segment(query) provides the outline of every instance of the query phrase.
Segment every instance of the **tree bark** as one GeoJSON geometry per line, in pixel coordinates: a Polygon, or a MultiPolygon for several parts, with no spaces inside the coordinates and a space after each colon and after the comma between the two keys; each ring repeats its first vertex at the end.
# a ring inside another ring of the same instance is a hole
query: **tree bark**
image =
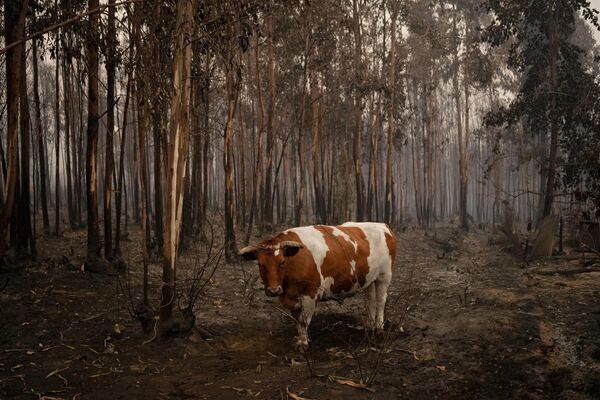
{"type": "Polygon", "coordinates": [[[273,122],[275,109],[275,73],[273,47],[272,15],[266,16],[267,34],[268,62],[269,90],[269,100],[267,113],[266,136],[266,160],[264,182],[264,193],[263,200],[264,204],[263,215],[263,223],[270,227],[273,222],[273,205],[272,198],[273,184],[272,180],[273,170],[273,164],[275,137],[273,122]]]}
{"type": "Polygon", "coordinates": [[[363,103],[361,90],[362,80],[362,49],[361,26],[358,4],[358,0],[353,0],[353,21],[355,77],[354,112],[354,129],[355,127],[353,146],[354,166],[356,201],[356,221],[364,221],[364,185],[362,171],[362,121],[363,103]]]}
{"type": "Polygon", "coordinates": [[[111,260],[114,256],[112,244],[112,202],[114,161],[113,139],[115,130],[115,80],[116,66],[115,51],[116,44],[115,15],[114,0],[109,0],[107,31],[107,36],[106,40],[107,46],[106,64],[107,82],[107,109],[106,130],[105,153],[104,194],[104,208],[103,212],[104,218],[104,254],[106,259],[111,260]]]}
{"type": "Polygon", "coordinates": [[[139,191],[137,190],[138,185],[134,185],[134,207],[136,218],[141,222],[142,236],[143,285],[143,307],[149,308],[148,289],[149,277],[148,258],[149,224],[148,207],[147,203],[148,195],[146,148],[145,132],[148,127],[146,108],[143,98],[144,77],[140,75],[143,61],[141,41],[141,28],[143,11],[141,4],[135,4],[134,9],[133,22],[132,26],[133,44],[136,51],[135,56],[135,84],[132,88],[132,97],[137,105],[136,111],[137,115],[137,122],[136,126],[137,132],[137,145],[138,152],[134,152],[134,158],[137,154],[138,161],[134,162],[136,165],[139,185],[139,191]],[[140,204],[139,209],[136,204],[140,204]]]}
{"type": "MultiPolygon", "coordinates": [[[[125,181],[125,175],[124,166],[126,137],[128,124],[128,117],[129,105],[132,81],[131,71],[127,79],[127,83],[123,114],[120,149],[119,163],[118,184],[115,200],[116,204],[116,213],[115,244],[115,256],[120,257],[122,256],[120,243],[121,243],[121,224],[122,206],[125,181]]],[[[134,52],[130,51],[130,58],[131,60],[134,52]]],[[[125,213],[127,213],[127,207],[125,207],[125,213]]],[[[127,201],[127,197],[125,195],[125,201],[127,201]]]]}
{"type": "MultiPolygon", "coordinates": [[[[56,37],[56,42],[55,89],[55,235],[60,235],[60,90],[59,77],[60,51],[59,30],[57,30],[56,37]]],[[[58,8],[57,1],[55,1],[55,7],[58,14],[58,8]]]]}
{"type": "Polygon", "coordinates": [[[70,228],[75,229],[75,219],[73,201],[71,166],[71,137],[73,133],[71,130],[71,85],[67,66],[66,57],[63,57],[63,106],[65,117],[65,122],[64,126],[65,138],[66,185],[67,193],[67,208],[70,228]]]}
{"type": "Polygon", "coordinates": [[[43,134],[41,110],[40,105],[39,82],[37,40],[33,40],[33,78],[34,104],[36,115],[36,135],[38,143],[38,158],[40,190],[40,196],[43,221],[43,227],[45,234],[49,233],[49,219],[47,202],[46,175],[47,177],[45,151],[45,137],[43,134]]]}
{"type": "MultiPolygon", "coordinates": [[[[98,132],[99,125],[98,96],[99,83],[98,74],[99,65],[98,60],[98,14],[90,14],[90,30],[86,46],[86,52],[88,72],[88,103],[86,165],[86,188],[87,210],[87,247],[86,266],[88,269],[102,271],[99,262],[101,256],[100,251],[99,232],[98,209],[97,176],[98,132]]],[[[99,0],[89,0],[88,7],[91,10],[99,5],[99,0]]]]}
{"type": "Polygon", "coordinates": [[[398,5],[395,2],[392,6],[391,24],[389,61],[390,65],[388,88],[390,92],[389,95],[387,136],[386,159],[385,203],[384,208],[384,219],[388,224],[393,225],[395,221],[393,219],[394,214],[392,211],[395,203],[393,173],[393,150],[395,123],[396,90],[395,86],[396,78],[396,25],[399,9],[398,5]]]}
{"type": "Polygon", "coordinates": [[[188,155],[190,96],[191,87],[190,83],[192,46],[189,42],[192,32],[193,10],[192,0],[178,0],[176,11],[175,46],[173,65],[173,95],[171,101],[171,112],[169,149],[168,153],[166,217],[164,228],[163,270],[162,297],[159,313],[159,320],[162,334],[167,334],[171,328],[172,310],[175,296],[177,253],[181,224],[182,212],[185,190],[183,186],[186,173],[186,164],[188,155]]]}
{"type": "Polygon", "coordinates": [[[258,192],[261,185],[262,162],[264,129],[264,107],[262,95],[262,82],[261,78],[259,56],[260,54],[259,39],[258,31],[255,35],[254,54],[256,87],[258,107],[258,119],[257,142],[256,162],[254,170],[252,195],[250,212],[248,220],[248,224],[244,244],[248,246],[252,231],[254,219],[257,212],[258,192]]]}
{"type": "Polygon", "coordinates": [[[19,112],[20,122],[21,140],[20,171],[21,175],[20,179],[19,202],[17,205],[17,215],[14,219],[16,223],[17,239],[17,253],[25,257],[30,256],[34,260],[36,256],[35,242],[32,234],[31,221],[30,196],[30,170],[29,166],[30,158],[30,116],[27,89],[26,56],[25,45],[19,46],[21,59],[20,86],[20,108],[19,112]]]}
{"type": "Polygon", "coordinates": [[[306,99],[307,91],[306,89],[307,81],[309,41],[309,35],[307,35],[305,41],[304,62],[303,69],[302,94],[300,107],[300,119],[298,123],[297,150],[297,170],[299,182],[297,192],[297,203],[295,209],[294,222],[296,226],[300,226],[302,218],[302,210],[304,205],[305,189],[305,173],[303,163],[303,137],[306,108],[306,99]]]}
{"type": "Polygon", "coordinates": [[[550,134],[551,138],[548,161],[547,174],[544,197],[542,219],[539,221],[540,225],[544,218],[548,216],[552,213],[552,207],[554,199],[556,170],[557,166],[558,142],[558,118],[556,110],[557,109],[558,65],[558,43],[556,23],[556,11],[552,9],[549,21],[549,39],[550,95],[550,134]]]}
{"type": "Polygon", "coordinates": [[[153,146],[154,188],[154,217],[156,244],[158,250],[163,249],[164,244],[163,229],[163,192],[162,183],[163,177],[162,164],[164,155],[162,149],[164,141],[163,120],[163,113],[167,106],[161,102],[161,86],[163,70],[161,62],[162,48],[158,32],[160,28],[161,16],[162,0],[155,0],[152,19],[150,24],[151,40],[152,38],[151,49],[152,59],[147,61],[153,62],[151,73],[153,78],[149,83],[148,87],[153,93],[154,99],[151,103],[152,113],[152,124],[154,147],[153,146]]]}

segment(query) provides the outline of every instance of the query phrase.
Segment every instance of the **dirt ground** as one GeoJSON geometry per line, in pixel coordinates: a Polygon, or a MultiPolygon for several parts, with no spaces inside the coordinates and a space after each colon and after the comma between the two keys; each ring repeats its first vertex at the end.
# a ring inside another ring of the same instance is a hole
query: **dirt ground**
{"type": "MultiPolygon", "coordinates": [[[[322,302],[310,327],[311,348],[304,357],[291,347],[295,330],[291,320],[277,308],[277,303],[264,295],[255,264],[221,265],[207,287],[197,314],[197,325],[203,329],[186,338],[151,341],[127,311],[129,297],[122,292],[116,275],[99,275],[80,271],[85,247],[84,231],[65,232],[62,237],[44,237],[40,242],[40,262],[17,266],[0,274],[0,288],[9,280],[0,297],[0,399],[375,399],[405,398],[410,399],[600,399],[600,272],[596,266],[562,258],[529,265],[514,258],[499,245],[490,245],[491,233],[476,230],[465,235],[449,227],[398,232],[399,254],[388,305],[389,328],[385,334],[372,338],[361,329],[365,313],[363,295],[345,301],[343,305],[322,302]],[[360,382],[372,382],[367,389],[360,382]]],[[[132,294],[139,299],[141,259],[138,231],[132,231],[132,240],[125,243],[125,256],[131,267],[132,294]]],[[[152,301],[157,304],[160,267],[157,263],[151,265],[152,301]]],[[[189,251],[182,257],[179,274],[184,280],[197,252],[189,251]]]]}

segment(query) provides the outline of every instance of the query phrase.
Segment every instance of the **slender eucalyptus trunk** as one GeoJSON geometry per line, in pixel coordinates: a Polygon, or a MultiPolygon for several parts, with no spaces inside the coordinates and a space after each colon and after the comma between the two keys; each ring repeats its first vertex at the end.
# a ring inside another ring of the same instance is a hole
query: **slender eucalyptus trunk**
{"type": "MultiPolygon", "coordinates": [[[[98,71],[99,67],[98,56],[98,14],[90,14],[90,30],[86,46],[86,53],[88,72],[88,102],[86,168],[87,230],[87,252],[86,263],[91,270],[100,269],[98,263],[101,256],[100,251],[97,182],[97,165],[99,120],[98,99],[99,82],[98,71]]],[[[99,0],[89,0],[88,5],[89,9],[93,9],[99,6],[99,0]]]]}
{"type": "Polygon", "coordinates": [[[178,0],[176,12],[175,44],[173,66],[173,95],[171,101],[171,116],[169,138],[167,185],[166,216],[164,228],[163,270],[161,292],[162,296],[159,314],[159,320],[162,333],[168,333],[171,328],[172,311],[175,295],[177,255],[185,190],[184,185],[188,152],[190,99],[191,83],[190,85],[192,47],[188,42],[192,32],[193,10],[192,0],[178,0]]]}

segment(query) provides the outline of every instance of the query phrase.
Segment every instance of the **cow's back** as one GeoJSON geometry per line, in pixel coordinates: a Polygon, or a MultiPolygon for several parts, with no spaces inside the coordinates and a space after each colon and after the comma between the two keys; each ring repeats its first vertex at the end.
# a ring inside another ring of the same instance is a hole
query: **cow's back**
{"type": "MultiPolygon", "coordinates": [[[[316,294],[319,298],[340,297],[351,295],[359,289],[369,285],[382,274],[391,274],[395,256],[395,237],[387,225],[379,223],[346,223],[339,226],[316,225],[289,229],[281,234],[281,240],[298,240],[305,246],[298,254],[286,262],[286,274],[290,273],[293,280],[305,279],[306,287],[311,289],[318,286],[316,294]]],[[[315,292],[310,289],[311,295],[315,292]]]]}

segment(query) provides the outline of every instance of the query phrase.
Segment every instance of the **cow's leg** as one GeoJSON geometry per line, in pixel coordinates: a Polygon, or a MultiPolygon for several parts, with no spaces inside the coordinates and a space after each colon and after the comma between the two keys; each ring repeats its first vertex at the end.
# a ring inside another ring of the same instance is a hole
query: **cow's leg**
{"type": "Polygon", "coordinates": [[[301,308],[293,310],[293,315],[296,320],[296,327],[298,331],[298,335],[296,338],[295,346],[297,350],[305,350],[309,347],[308,327],[316,308],[316,299],[306,296],[302,296],[299,301],[300,307],[301,308]]]}
{"type": "Polygon", "coordinates": [[[367,326],[370,329],[376,329],[377,308],[376,287],[374,282],[367,287],[366,292],[366,305],[368,317],[367,326]]]}
{"type": "Polygon", "coordinates": [[[391,276],[387,275],[380,276],[374,283],[376,294],[376,326],[375,324],[376,329],[384,329],[384,314],[387,297],[387,293],[391,280],[391,276]]]}

